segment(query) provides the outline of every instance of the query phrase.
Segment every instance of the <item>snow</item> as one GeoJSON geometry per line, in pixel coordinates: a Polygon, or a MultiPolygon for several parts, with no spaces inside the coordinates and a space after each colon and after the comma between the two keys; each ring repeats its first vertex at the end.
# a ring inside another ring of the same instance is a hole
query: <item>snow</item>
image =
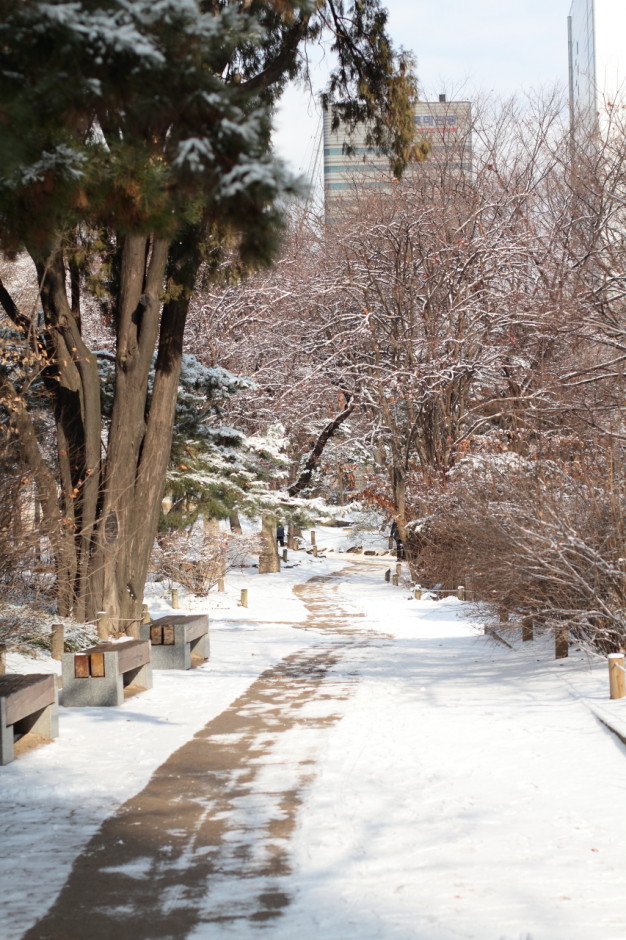
{"type": "MultiPolygon", "coordinates": [[[[296,651],[324,647],[340,650],[324,697],[303,704],[301,715],[310,724],[267,736],[271,751],[260,759],[254,790],[233,806],[227,834],[235,856],[238,840],[254,826],[260,834],[272,811],[272,791],[295,784],[306,766],[303,800],[289,844],[289,867],[278,887],[291,901],[271,923],[201,922],[208,910],[231,910],[264,885],[262,877],[240,879],[227,867],[207,888],[191,938],[250,937],[262,929],[274,940],[328,937],[334,940],[470,940],[622,940],[626,934],[626,818],[621,810],[626,782],[626,749],[602,721],[626,735],[626,700],[609,701],[606,660],[572,648],[568,659],[555,661],[548,641],[523,643],[515,626],[505,635],[512,649],[483,634],[481,625],[469,619],[475,608],[454,598],[413,600],[408,586],[395,587],[382,580],[391,558],[365,558],[335,553],[325,559],[294,552],[280,574],[259,576],[254,568],[227,574],[227,593],[183,600],[183,610],[209,610],[211,621],[211,661],[192,672],[156,672],[154,687],[115,709],[61,709],[59,738],[0,769],[2,832],[0,937],[15,940],[51,906],[78,853],[106,816],[145,786],[154,770],[177,748],[244,692],[263,671],[296,651]],[[337,633],[305,628],[307,609],[292,588],[315,575],[331,576],[319,589],[358,632],[355,642],[339,644],[337,633]],[[249,589],[249,608],[238,606],[241,587],[249,589]]],[[[343,529],[316,528],[318,546],[340,549],[350,537],[343,529]]],[[[152,584],[148,600],[153,616],[170,611],[165,584],[152,584]]],[[[139,856],[123,868],[130,884],[148,876],[150,860],[139,856]]],[[[9,670],[56,668],[49,660],[35,663],[9,655],[9,670]]],[[[261,859],[266,848],[260,835],[254,851],[261,859]]],[[[371,533],[371,543],[380,548],[381,536],[371,533]]]]}

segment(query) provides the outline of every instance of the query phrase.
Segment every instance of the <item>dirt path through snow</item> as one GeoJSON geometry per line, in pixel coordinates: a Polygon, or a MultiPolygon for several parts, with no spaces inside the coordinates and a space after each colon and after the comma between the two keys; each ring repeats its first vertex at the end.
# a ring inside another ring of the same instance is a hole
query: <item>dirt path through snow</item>
{"type": "Polygon", "coordinates": [[[342,718],[342,706],[358,684],[358,674],[335,675],[332,668],[355,646],[381,645],[388,638],[363,626],[362,615],[337,605],[333,581],[348,579],[363,567],[358,563],[335,574],[312,579],[295,590],[308,609],[308,621],[302,627],[320,632],[320,643],[287,657],[259,677],[242,696],[180,748],[154,774],[146,787],[105,821],[75,861],[70,875],[53,906],[24,936],[24,940],[180,940],[204,924],[232,922],[239,936],[278,917],[291,900],[283,885],[290,872],[290,840],[306,797],[306,785],[314,778],[322,733],[342,718]]]}

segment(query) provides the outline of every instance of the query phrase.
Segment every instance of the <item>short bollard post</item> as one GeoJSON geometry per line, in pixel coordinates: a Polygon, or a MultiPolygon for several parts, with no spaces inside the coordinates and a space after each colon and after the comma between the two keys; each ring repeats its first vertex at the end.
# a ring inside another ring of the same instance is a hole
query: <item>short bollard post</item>
{"type": "Polygon", "coordinates": [[[317,545],[314,544],[313,547],[313,557],[317,558],[318,556],[318,550],[317,545]]]}
{"type": "Polygon", "coordinates": [[[56,624],[52,624],[51,643],[51,655],[53,659],[61,661],[64,650],[64,624],[54,623],[56,624]]]}
{"type": "Polygon", "coordinates": [[[609,681],[610,687],[610,699],[616,699],[621,698],[626,696],[626,677],[624,669],[624,655],[621,653],[614,653],[608,656],[609,681]]]}
{"type": "Polygon", "coordinates": [[[422,596],[422,589],[420,585],[416,585],[414,592],[414,596],[416,600],[421,600],[422,596]]]}
{"type": "Polygon", "coordinates": [[[151,622],[151,617],[149,611],[148,605],[144,603],[142,606],[142,623],[147,624],[151,622]]]}
{"type": "Polygon", "coordinates": [[[248,589],[241,589],[241,606],[247,608],[248,606],[248,589]]]}
{"type": "Polygon", "coordinates": [[[395,567],[396,569],[396,575],[399,577],[401,575],[402,571],[402,565],[401,563],[397,563],[395,567]]]}
{"type": "Polygon", "coordinates": [[[224,580],[223,576],[222,578],[218,578],[217,585],[218,592],[223,593],[225,589],[224,580]]]}
{"type": "Polygon", "coordinates": [[[465,600],[465,589],[463,585],[459,585],[457,588],[457,596],[458,600],[462,601],[465,600]]]}
{"type": "Polygon", "coordinates": [[[179,609],[179,591],[175,588],[171,588],[171,605],[173,609],[179,609]]]}
{"type": "Polygon", "coordinates": [[[522,620],[522,640],[525,642],[532,641],[534,637],[533,630],[533,620],[531,617],[527,617],[522,620]]]}
{"type": "Polygon", "coordinates": [[[398,586],[399,582],[399,578],[397,574],[394,574],[392,577],[392,583],[394,586],[398,586]]]}
{"type": "Polygon", "coordinates": [[[310,532],[310,542],[312,546],[316,546],[316,533],[313,529],[310,532]]]}
{"type": "Polygon", "coordinates": [[[284,548],[282,554],[282,558],[283,562],[287,562],[288,558],[288,552],[287,548],[284,548]]]}
{"type": "Polygon", "coordinates": [[[98,637],[103,640],[108,640],[109,636],[109,631],[110,625],[109,616],[106,611],[99,611],[97,615],[97,627],[98,637]]]}

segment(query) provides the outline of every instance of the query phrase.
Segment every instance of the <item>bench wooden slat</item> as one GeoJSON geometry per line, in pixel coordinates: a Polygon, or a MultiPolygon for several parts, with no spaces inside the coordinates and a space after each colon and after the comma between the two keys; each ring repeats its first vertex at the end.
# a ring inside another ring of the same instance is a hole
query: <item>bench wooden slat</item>
{"type": "Polygon", "coordinates": [[[84,654],[77,653],[74,662],[74,670],[75,678],[88,678],[90,674],[89,667],[89,656],[84,654]]]}
{"type": "Polygon", "coordinates": [[[34,674],[36,675],[14,676],[3,677],[0,681],[0,696],[6,699],[6,725],[12,725],[24,718],[54,703],[56,699],[55,692],[55,681],[53,675],[34,674]],[[1,681],[8,678],[9,682],[1,681]]]}
{"type": "Polygon", "coordinates": [[[208,632],[208,624],[200,620],[196,622],[189,624],[186,629],[186,637],[187,641],[192,641],[197,639],[208,632]]]}
{"type": "Polygon", "coordinates": [[[119,654],[118,660],[120,673],[124,673],[133,669],[141,667],[150,661],[150,647],[148,641],[136,640],[127,643],[115,644],[119,654]]]}
{"type": "Polygon", "coordinates": [[[91,672],[91,676],[104,676],[104,654],[113,652],[117,654],[119,672],[123,673],[144,665],[150,661],[150,647],[147,640],[130,640],[122,643],[103,643],[83,651],[79,654],[75,654],[75,660],[81,655],[90,658],[92,670],[101,668],[102,672],[91,672]],[[102,666],[99,665],[101,656],[102,666]]]}
{"type": "MultiPolygon", "coordinates": [[[[184,642],[191,642],[208,633],[208,618],[204,615],[167,615],[153,622],[151,626],[151,631],[155,626],[164,631],[171,628],[182,625],[184,629],[184,642]]],[[[165,639],[163,639],[162,643],[166,643],[165,639]]]]}
{"type": "Polygon", "coordinates": [[[104,653],[100,652],[90,653],[89,660],[90,665],[89,672],[91,677],[105,677],[105,666],[104,653]]]}
{"type": "Polygon", "coordinates": [[[162,645],[163,641],[163,634],[162,627],[158,625],[152,624],[150,627],[150,640],[153,645],[162,645]]]}

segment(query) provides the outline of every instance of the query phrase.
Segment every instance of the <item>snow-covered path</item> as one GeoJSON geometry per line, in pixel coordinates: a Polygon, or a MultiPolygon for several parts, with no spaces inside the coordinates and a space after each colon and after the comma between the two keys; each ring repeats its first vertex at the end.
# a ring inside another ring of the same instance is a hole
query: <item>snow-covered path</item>
{"type": "Polygon", "coordinates": [[[575,690],[577,679],[590,681],[583,661],[562,667],[569,679],[562,681],[551,653],[538,658],[528,649],[513,651],[483,636],[472,635],[466,622],[455,620],[455,604],[432,603],[430,612],[423,611],[418,629],[381,649],[351,650],[338,671],[357,669],[361,682],[331,736],[306,802],[294,850],[297,888],[293,902],[271,936],[276,940],[306,935],[361,940],[380,938],[431,940],[624,940],[626,936],[626,747],[600,724],[575,690]]]}
{"type": "MultiPolygon", "coordinates": [[[[78,846],[78,861],[51,911],[23,934],[36,917],[19,919],[19,886],[8,867],[0,871],[0,884],[9,886],[12,914],[0,936],[33,940],[99,938],[249,938],[262,932],[273,940],[410,940],[624,940],[626,933],[626,819],[622,810],[626,784],[626,747],[597,720],[591,708],[623,726],[626,701],[607,703],[605,663],[587,660],[581,651],[556,664],[542,643],[498,645],[463,616],[471,606],[455,601],[410,600],[407,591],[383,584],[380,563],[356,558],[343,570],[327,561],[318,566],[321,577],[296,590],[309,609],[309,620],[292,636],[287,625],[265,624],[245,641],[273,647],[258,678],[252,676],[213,718],[159,767],[150,781],[78,846]]],[[[177,683],[190,684],[207,695],[202,671],[162,677],[172,715],[177,683]]],[[[34,752],[6,769],[26,776],[54,753],[54,746],[34,752]]],[[[129,735],[135,714],[155,706],[149,692],[126,704],[129,735]]],[[[15,829],[19,823],[19,800],[11,814],[10,773],[0,788],[15,829]]],[[[41,916],[53,900],[34,890],[35,914],[41,916]]],[[[285,588],[267,579],[276,600],[285,588]]],[[[24,821],[32,836],[38,826],[31,816],[24,821]]],[[[219,691],[219,661],[212,664],[219,691]]]]}
{"type": "Polygon", "coordinates": [[[80,939],[84,923],[89,923],[89,940],[146,940],[212,934],[217,925],[227,925],[243,938],[256,926],[275,920],[290,902],[291,840],[306,800],[306,788],[314,778],[320,747],[332,726],[341,719],[343,706],[358,682],[358,674],[338,675],[334,671],[349,650],[385,641],[357,621],[360,615],[343,611],[333,598],[330,575],[313,579],[297,589],[310,612],[306,628],[318,634],[315,644],[288,656],[262,674],[237,700],[177,751],[155,772],[147,786],[106,820],[75,862],[70,876],[51,910],[24,936],[30,940],[54,937],[80,939]]]}

